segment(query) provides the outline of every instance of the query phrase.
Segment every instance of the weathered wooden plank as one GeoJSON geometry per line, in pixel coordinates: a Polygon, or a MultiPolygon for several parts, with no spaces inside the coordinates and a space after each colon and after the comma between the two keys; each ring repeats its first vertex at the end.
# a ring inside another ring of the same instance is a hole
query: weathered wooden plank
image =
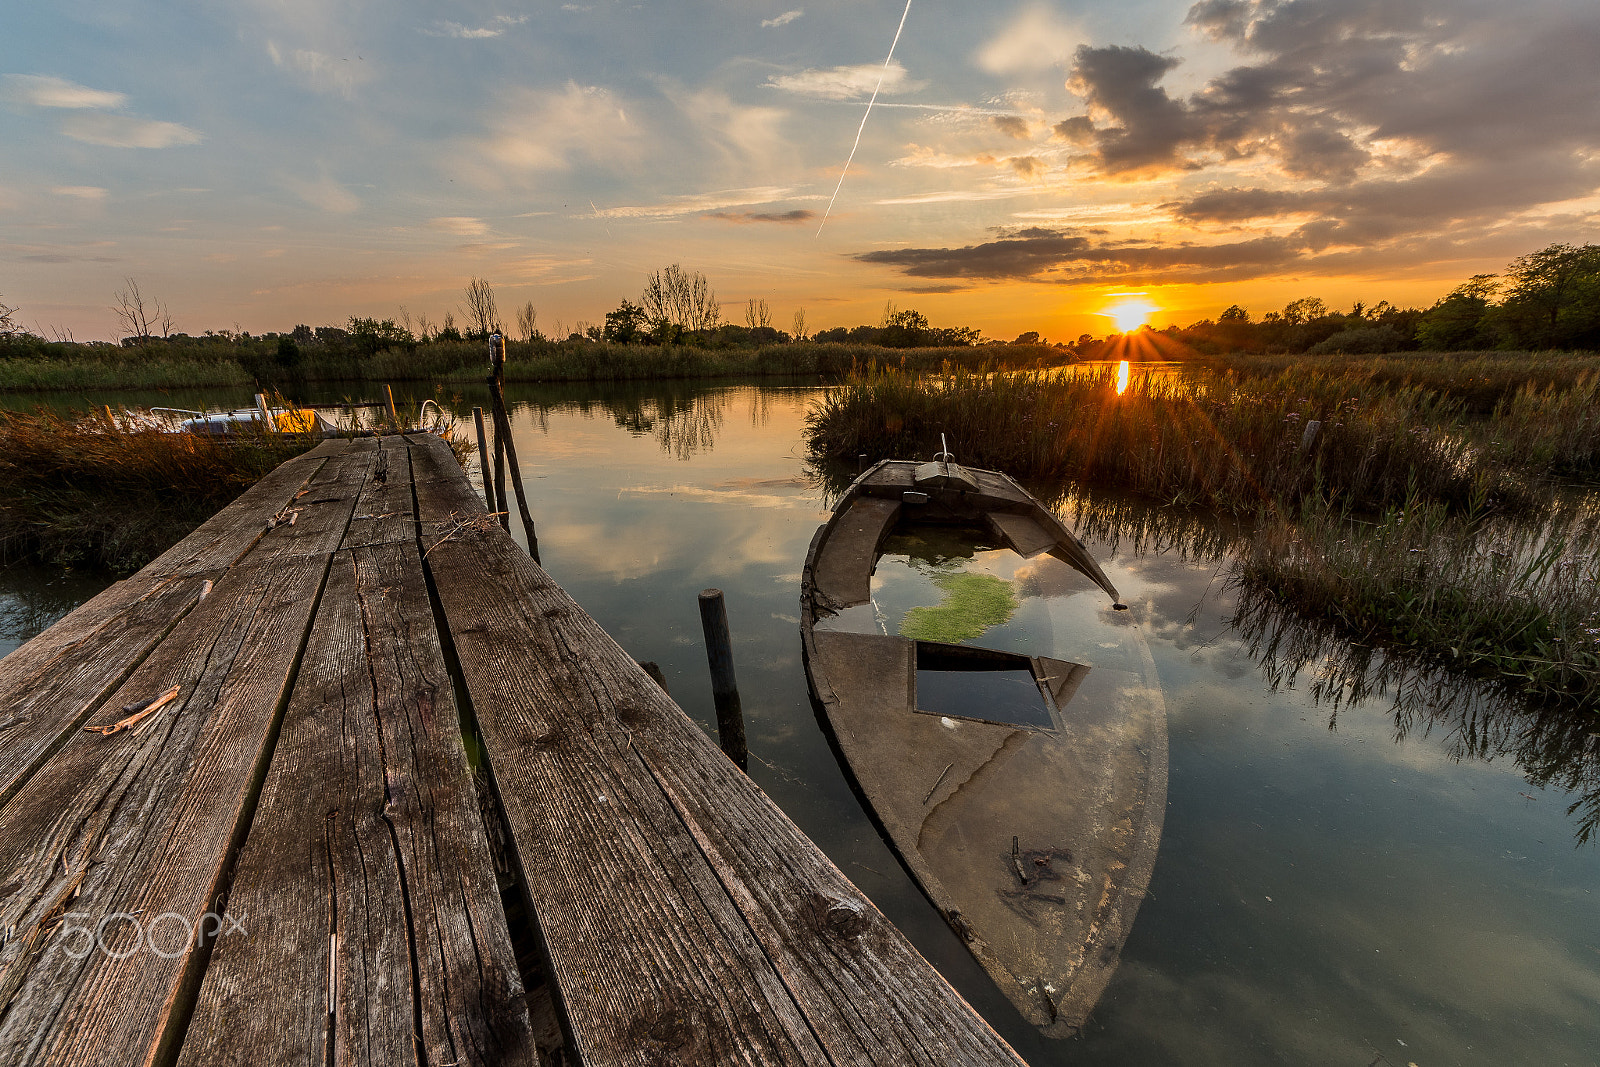
{"type": "MultiPolygon", "coordinates": [[[[225,1063],[538,1064],[534,1040],[460,733],[460,721],[424,582],[413,530],[411,542],[345,550],[336,555],[252,828],[234,876],[229,908],[272,921],[258,936],[221,940],[213,955],[182,1050],[180,1065],[225,1063]]],[[[404,484],[409,523],[410,487],[404,447],[390,460],[390,482],[404,484]]]]}
{"type": "Polygon", "coordinates": [[[271,471],[228,506],[209,519],[184,539],[141,570],[141,576],[207,575],[230,566],[250,550],[265,529],[262,517],[272,515],[290,505],[296,494],[327,460],[345,453],[353,443],[344,439],[331,439],[271,471]]]}
{"type": "Polygon", "coordinates": [[[348,531],[343,539],[343,548],[350,548],[395,543],[415,543],[416,535],[409,453],[405,438],[398,436],[375,439],[379,446],[372,474],[364,486],[348,531]]]}
{"type": "Polygon", "coordinates": [[[0,806],[59,748],[194,604],[204,584],[201,578],[154,578],[139,576],[114,585],[0,662],[0,806]]]}
{"type": "Polygon", "coordinates": [[[9,1064],[147,1062],[164,1056],[196,986],[203,957],[192,934],[209,913],[224,914],[224,877],[261,781],[283,703],[331,557],[311,550],[318,543],[334,547],[346,528],[372,456],[346,453],[320,469],[297,523],[266,534],[244,562],[221,574],[213,588],[90,720],[95,727],[115,722],[122,706],[179,685],[179,699],[133,731],[76,734],[0,811],[0,885],[15,886],[0,901],[0,925],[15,933],[0,950],[0,1060],[9,1064]],[[152,941],[139,936],[146,925],[156,934],[152,941]]]}
{"type": "Polygon", "coordinates": [[[348,441],[329,441],[279,467],[133,578],[110,587],[0,662],[0,806],[72,734],[196,601],[205,583],[247,554],[266,529],[260,518],[285,508],[328,459],[346,451],[348,441]]]}
{"type": "MultiPolygon", "coordinates": [[[[538,569],[500,527],[488,523],[436,545],[428,558],[455,643],[523,875],[573,1031],[577,1055],[584,1064],[827,1063],[826,1057],[703,856],[658,787],[628,749],[625,728],[609,710],[594,707],[586,684],[555,644],[557,634],[521,600],[525,585],[505,579],[538,569]]],[[[439,477],[455,461],[440,450],[423,447],[413,451],[425,541],[431,524],[457,514],[486,514],[461,476],[439,477]],[[466,495],[459,499],[445,494],[456,486],[466,495]]]]}
{"type": "MultiPolygon", "coordinates": [[[[752,934],[831,1063],[1020,1064],[1014,1053],[779,809],[739,772],[603,630],[533,563],[503,549],[504,536],[491,528],[451,538],[429,557],[508,814],[516,847],[530,879],[551,882],[530,891],[552,955],[572,953],[555,966],[584,1053],[629,1063],[625,1025],[673,975],[615,973],[582,937],[614,917],[565,911],[605,909],[588,895],[621,891],[608,862],[631,838],[607,812],[654,818],[658,792],[694,845],[693,855],[669,828],[639,843],[648,848],[670,847],[682,872],[708,865],[715,885],[702,874],[645,887],[667,896],[693,888],[700,897],[611,903],[672,911],[700,908],[696,918],[735,943],[752,934]],[[607,999],[586,1004],[587,989],[568,986],[587,969],[620,985],[607,999]],[[493,571],[498,589],[493,599],[477,595],[472,577],[493,571]],[[503,644],[517,632],[532,655],[517,660],[503,644]]],[[[423,527],[452,513],[466,514],[477,502],[463,479],[445,477],[447,459],[431,448],[414,452],[423,527]]],[[[679,1010],[718,1015],[727,987],[705,990],[684,982],[673,991],[679,1010]]],[[[745,991],[764,1010],[789,1003],[754,985],[745,991]]],[[[630,969],[672,961],[640,949],[625,962],[630,969]]],[[[710,1062],[701,1048],[677,1062],[710,1062]]],[[[648,928],[632,934],[649,942],[661,936],[648,928]]]]}

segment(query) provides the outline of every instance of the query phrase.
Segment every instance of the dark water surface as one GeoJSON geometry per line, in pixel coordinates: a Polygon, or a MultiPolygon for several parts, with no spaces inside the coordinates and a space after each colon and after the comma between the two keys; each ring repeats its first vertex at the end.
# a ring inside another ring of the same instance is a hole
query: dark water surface
{"type": "MultiPolygon", "coordinates": [[[[1549,738],[1518,717],[1412,684],[1399,714],[1391,697],[1332,708],[1313,662],[1291,683],[1228,624],[1236,607],[1223,560],[1204,549],[1205,537],[1173,538],[1157,551],[1101,521],[1086,538],[1145,634],[1165,691],[1170,731],[1170,779],[1164,836],[1151,883],[1117,973],[1084,1035],[1062,1043],[1036,1039],[909,880],[860,807],[826,741],[808,698],[798,631],[799,576],[810,537],[827,515],[824,494],[807,475],[799,434],[814,387],[511,388],[514,432],[546,568],[635,658],[660,663],[676,701],[710,733],[715,721],[695,595],[708,586],[725,590],[755,779],[1033,1064],[1417,1064],[1600,1064],[1600,855],[1565,809],[1580,795],[1529,782],[1535,760],[1557,781],[1593,789],[1597,722],[1549,738]]],[[[992,574],[1016,591],[1017,609],[974,643],[1037,653],[1099,645],[1107,607],[1005,551],[982,550],[963,558],[892,544],[873,584],[878,624],[893,632],[910,608],[941,605],[940,572],[992,574]]],[[[18,640],[88,596],[99,584],[11,573],[0,584],[0,633],[18,640]]]]}

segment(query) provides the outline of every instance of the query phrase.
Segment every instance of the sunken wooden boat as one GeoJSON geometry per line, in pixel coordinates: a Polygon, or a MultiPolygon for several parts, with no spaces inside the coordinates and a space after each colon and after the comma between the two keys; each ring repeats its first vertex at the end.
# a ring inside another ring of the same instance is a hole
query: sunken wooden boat
{"type": "Polygon", "coordinates": [[[871,579],[886,538],[896,529],[930,523],[982,527],[990,540],[1028,559],[1052,555],[1085,577],[1082,595],[1096,597],[1095,613],[1123,605],[1101,567],[1050,511],[1003,473],[961,467],[945,452],[931,463],[884,460],[856,479],[811,542],[802,583],[802,637],[811,692],[859,791],[912,876],[1022,1015],[1049,1037],[1069,1037],[1082,1026],[1114,972],[1150,878],[1163,824],[1167,777],[1167,718],[1150,651],[1132,613],[1113,616],[1119,649],[1099,664],[1101,641],[1084,641],[1074,661],[926,641],[882,633],[871,619],[871,579]],[[1101,589],[1113,602],[1098,607],[1101,589]]]}

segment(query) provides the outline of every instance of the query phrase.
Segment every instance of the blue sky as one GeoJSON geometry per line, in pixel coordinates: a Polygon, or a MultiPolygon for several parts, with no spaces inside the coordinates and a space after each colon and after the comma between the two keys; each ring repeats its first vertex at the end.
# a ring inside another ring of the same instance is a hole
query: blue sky
{"type": "Polygon", "coordinates": [[[1030,328],[1058,337],[1109,328],[1099,313],[1116,292],[1146,292],[1165,320],[1189,322],[1239,301],[1260,313],[1301,295],[1428,304],[1460,280],[1554,241],[1594,241],[1600,212],[1600,6],[1589,0],[1225,0],[981,5],[913,0],[892,64],[883,66],[904,2],[483,3],[68,0],[9,12],[0,59],[0,297],[29,325],[86,338],[113,337],[112,295],[129,275],[171,307],[178,328],[267,330],[408,312],[439,321],[474,274],[493,281],[503,309],[532,300],[546,329],[600,319],[624,297],[637,299],[646,272],[673,262],[704,271],[735,322],[747,298],[767,299],[780,326],[801,306],[811,328],[876,320],[886,300],[1005,338],[1030,328]],[[880,73],[884,85],[826,225],[818,228],[880,73]]]}

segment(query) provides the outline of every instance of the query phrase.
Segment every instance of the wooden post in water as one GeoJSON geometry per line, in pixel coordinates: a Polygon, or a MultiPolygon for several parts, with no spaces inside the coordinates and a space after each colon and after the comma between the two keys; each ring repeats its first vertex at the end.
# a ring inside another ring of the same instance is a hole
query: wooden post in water
{"type": "Polygon", "coordinates": [[[723,752],[742,770],[747,771],[748,753],[741,701],[735,677],[729,629],[723,594],[720,589],[704,589],[699,595],[699,605],[712,679],[720,742],[723,752]]]}
{"type": "Polygon", "coordinates": [[[393,432],[399,433],[400,429],[400,422],[393,394],[391,385],[387,384],[385,386],[392,423],[393,432]]]}
{"type": "Polygon", "coordinates": [[[492,512],[496,510],[488,446],[484,422],[483,408],[475,406],[473,410],[480,457],[480,473],[487,507],[492,512]]]}
{"type": "MultiPolygon", "coordinates": [[[[502,335],[491,335],[491,399],[496,427],[497,449],[497,477],[499,472],[499,455],[498,442],[504,440],[504,454],[509,466],[510,477],[527,539],[529,552],[536,563],[540,561],[536,532],[528,507],[510,429],[509,419],[503,396],[503,384],[505,345],[502,335]]],[[[502,486],[500,493],[500,510],[509,511],[502,486]]],[[[504,519],[509,531],[509,516],[504,519]]]]}

